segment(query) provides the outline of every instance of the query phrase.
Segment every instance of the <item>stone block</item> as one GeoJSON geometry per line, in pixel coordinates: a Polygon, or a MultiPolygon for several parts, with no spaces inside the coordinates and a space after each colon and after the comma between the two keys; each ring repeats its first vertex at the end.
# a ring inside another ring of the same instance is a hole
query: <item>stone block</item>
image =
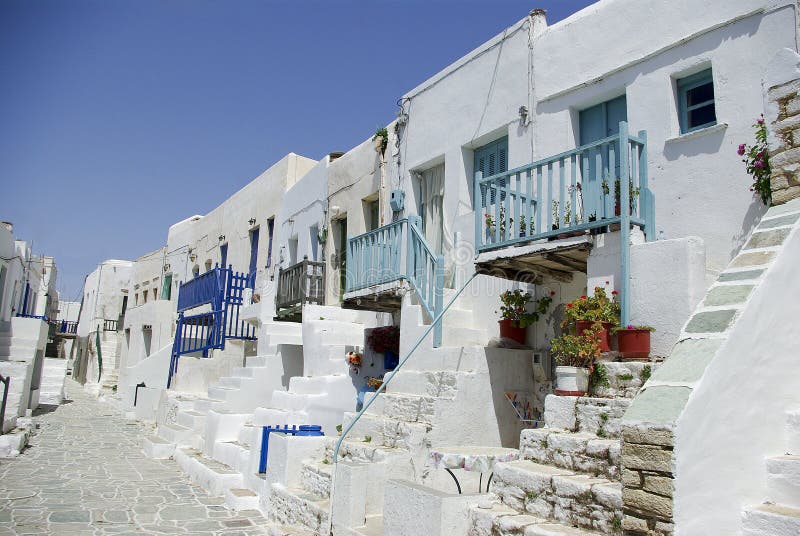
{"type": "Polygon", "coordinates": [[[623,502],[626,509],[632,509],[639,512],[657,517],[663,520],[671,520],[673,513],[673,504],[671,499],[640,490],[624,488],[622,494],[623,502]]]}
{"type": "Polygon", "coordinates": [[[800,78],[786,83],[769,88],[768,93],[769,100],[776,101],[795,96],[800,90],[800,78]]]}
{"type": "MultiPolygon", "coordinates": [[[[734,268],[741,267],[759,266],[767,264],[772,261],[775,255],[775,252],[770,251],[768,252],[756,252],[744,253],[739,255],[731,261],[729,266],[734,268]]],[[[775,203],[776,192],[773,192],[773,202],[775,203]]],[[[798,187],[797,195],[795,197],[800,196],[800,187],[798,187]]],[[[787,201],[791,199],[786,199],[787,201]]]]}
{"type": "Polygon", "coordinates": [[[675,346],[668,360],[652,374],[652,381],[687,382],[695,382],[701,378],[707,366],[717,353],[723,341],[718,339],[684,339],[675,346]]]}
{"type": "Polygon", "coordinates": [[[609,509],[618,510],[623,507],[622,498],[622,486],[618,483],[605,483],[592,486],[592,493],[596,502],[601,505],[609,509]]]}
{"type": "MultiPolygon", "coordinates": [[[[800,126],[800,115],[796,115],[794,116],[789,116],[773,123],[772,130],[777,133],[781,133],[794,130],[800,126]]],[[[772,159],[769,164],[773,165],[772,159]]]]}
{"type": "Polygon", "coordinates": [[[737,311],[730,309],[726,310],[708,311],[696,313],[690,320],[684,330],[689,333],[720,333],[726,331],[729,327],[737,311]]]}
{"type": "Polygon", "coordinates": [[[771,192],[772,193],[772,201],[774,205],[780,205],[788,202],[792,200],[800,197],[800,186],[796,186],[771,192]]]}
{"type": "Polygon", "coordinates": [[[668,426],[673,424],[681,413],[692,390],[687,387],[662,385],[649,387],[640,392],[627,411],[623,419],[623,424],[628,423],[632,424],[643,423],[668,426]]]}
{"type": "Polygon", "coordinates": [[[720,274],[717,280],[720,282],[731,282],[756,279],[762,275],[764,271],[763,269],[759,269],[755,270],[747,270],[735,272],[727,272],[720,274]]]}
{"type": "Polygon", "coordinates": [[[642,488],[642,477],[640,472],[624,468],[623,467],[622,474],[622,482],[625,487],[636,488],[642,488]]]}
{"type": "Polygon", "coordinates": [[[545,409],[544,416],[547,427],[572,431],[576,430],[576,410],[575,408],[578,398],[565,396],[548,395],[545,400],[545,409]]]}
{"type": "MultiPolygon", "coordinates": [[[[780,168],[785,165],[792,164],[800,162],[800,148],[792,148],[770,156],[770,168],[780,168]]],[[[786,120],[797,122],[793,127],[796,128],[800,125],[800,116],[786,120]]],[[[783,121],[779,123],[785,123],[783,121]]]]}
{"type": "Polygon", "coordinates": [[[719,306],[739,304],[746,302],[755,285],[726,285],[724,286],[718,286],[710,289],[704,301],[705,306],[719,306]]]}
{"type": "Polygon", "coordinates": [[[624,443],[622,449],[623,466],[627,469],[636,469],[669,473],[673,472],[673,465],[672,452],[661,447],[650,445],[643,445],[631,443],[624,443]]]}
{"type": "Polygon", "coordinates": [[[642,533],[647,533],[649,529],[648,528],[647,520],[627,514],[622,518],[622,529],[627,532],[642,533]]]}
{"type": "Polygon", "coordinates": [[[674,482],[672,478],[664,476],[644,474],[644,482],[642,489],[649,492],[668,497],[673,497],[674,482]]]}
{"type": "Polygon", "coordinates": [[[781,228],[767,231],[757,232],[752,234],[744,249],[750,249],[772,247],[778,246],[782,244],[792,229],[786,228],[781,228]]]}
{"type": "Polygon", "coordinates": [[[800,214],[789,214],[774,218],[768,220],[764,220],[759,224],[758,229],[767,229],[781,226],[792,225],[796,224],[800,218],[800,214]]]}

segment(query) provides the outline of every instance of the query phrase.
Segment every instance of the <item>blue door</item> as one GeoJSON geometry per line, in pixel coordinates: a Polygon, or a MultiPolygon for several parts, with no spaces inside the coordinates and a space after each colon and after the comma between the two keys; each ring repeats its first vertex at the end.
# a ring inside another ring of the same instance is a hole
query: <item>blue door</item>
{"type": "Polygon", "coordinates": [[[227,261],[228,245],[227,243],[225,244],[220,245],[220,249],[221,261],[220,266],[224,269],[227,265],[227,261]]]}
{"type": "MultiPolygon", "coordinates": [[[[612,215],[604,213],[605,198],[600,198],[602,181],[606,179],[610,192],[614,191],[615,179],[620,176],[619,149],[615,146],[614,155],[614,162],[611,162],[607,144],[592,150],[588,158],[589,168],[585,170],[583,161],[581,161],[581,172],[583,188],[578,201],[580,208],[576,207],[579,219],[583,217],[584,208],[587,208],[585,216],[589,217],[593,215],[603,217],[612,215]],[[597,170],[597,160],[596,155],[599,150],[601,158],[601,168],[597,170]],[[583,196],[588,194],[589,198],[584,201],[583,196]]],[[[579,133],[580,145],[586,145],[607,137],[613,136],[619,133],[619,123],[627,120],[627,103],[625,95],[618,97],[581,111],[579,115],[579,133]]]]}
{"type": "Polygon", "coordinates": [[[626,96],[624,95],[599,104],[590,108],[581,111],[579,115],[580,141],[580,145],[585,145],[604,138],[618,134],[619,130],[619,123],[622,121],[627,121],[627,111],[626,96]]]}
{"type": "MultiPolygon", "coordinates": [[[[506,136],[500,139],[478,148],[474,152],[474,173],[481,172],[484,178],[507,171],[508,140],[506,136]]],[[[487,207],[485,190],[482,191],[481,208],[487,207]]],[[[490,200],[490,204],[494,204],[496,191],[492,190],[490,200]]],[[[505,180],[498,181],[498,185],[501,187],[505,185],[505,180]]]]}
{"type": "Polygon", "coordinates": [[[249,273],[251,277],[256,273],[257,269],[258,244],[259,238],[259,228],[250,231],[250,244],[251,248],[250,252],[249,273]]]}

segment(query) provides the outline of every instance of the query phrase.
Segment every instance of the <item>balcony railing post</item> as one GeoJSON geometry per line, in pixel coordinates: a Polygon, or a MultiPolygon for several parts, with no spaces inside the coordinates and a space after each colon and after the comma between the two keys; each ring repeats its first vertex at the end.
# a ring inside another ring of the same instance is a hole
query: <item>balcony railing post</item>
{"type": "MultiPolygon", "coordinates": [[[[434,288],[434,318],[440,318],[442,314],[444,304],[443,303],[444,293],[443,295],[444,277],[444,259],[443,255],[437,255],[436,260],[435,276],[436,280],[434,288]]],[[[436,349],[442,345],[442,322],[438,321],[434,329],[433,345],[436,349]]]]}
{"type": "Polygon", "coordinates": [[[483,245],[484,241],[484,228],[485,224],[484,217],[484,207],[483,200],[481,193],[480,181],[483,177],[483,173],[480,171],[476,171],[474,175],[474,180],[473,185],[474,189],[473,196],[473,206],[476,207],[475,214],[475,241],[476,249],[483,245]]]}
{"type": "Polygon", "coordinates": [[[4,421],[7,402],[8,391],[10,386],[10,376],[6,377],[0,376],[0,383],[2,383],[4,387],[3,391],[2,402],[0,402],[0,435],[4,434],[3,433],[4,421]]]}
{"type": "Polygon", "coordinates": [[[629,321],[630,289],[630,199],[630,143],[627,123],[623,121],[619,125],[620,189],[620,223],[621,227],[620,234],[621,264],[621,325],[627,325],[629,321]]]}

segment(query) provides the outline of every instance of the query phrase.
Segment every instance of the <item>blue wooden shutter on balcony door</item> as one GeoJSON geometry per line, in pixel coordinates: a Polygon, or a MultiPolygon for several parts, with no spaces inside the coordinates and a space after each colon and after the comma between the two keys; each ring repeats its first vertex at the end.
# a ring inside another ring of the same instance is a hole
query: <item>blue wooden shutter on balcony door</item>
{"type": "MultiPolygon", "coordinates": [[[[500,139],[483,146],[474,151],[474,172],[481,171],[483,178],[507,171],[508,140],[506,136],[500,139]]],[[[485,189],[482,190],[481,208],[487,208],[485,189]]],[[[505,186],[505,179],[496,182],[500,187],[505,186]]],[[[493,190],[491,196],[491,205],[495,200],[495,191],[493,190]]],[[[505,195],[502,195],[501,199],[505,199],[505,195]]]]}
{"type": "Polygon", "coordinates": [[[272,252],[273,245],[274,227],[275,222],[274,218],[269,218],[267,224],[268,222],[268,246],[267,257],[266,268],[271,268],[272,252]]]}
{"type": "Polygon", "coordinates": [[[250,253],[249,272],[251,275],[256,273],[257,267],[258,244],[259,238],[259,229],[257,228],[250,232],[250,241],[251,249],[250,253]]]}
{"type": "MultiPolygon", "coordinates": [[[[619,123],[627,120],[627,106],[626,95],[618,97],[586,109],[579,112],[579,139],[582,146],[619,133],[619,123]]],[[[589,159],[589,170],[583,170],[584,181],[589,177],[595,178],[596,174],[596,160],[592,155],[589,159]]],[[[609,177],[609,184],[613,191],[614,178],[619,177],[619,151],[615,149],[614,177],[609,177]]],[[[608,154],[603,154],[603,160],[605,164],[608,154]]]]}
{"type": "Polygon", "coordinates": [[[220,245],[220,249],[221,261],[220,266],[224,269],[227,265],[227,261],[228,243],[220,245]]]}

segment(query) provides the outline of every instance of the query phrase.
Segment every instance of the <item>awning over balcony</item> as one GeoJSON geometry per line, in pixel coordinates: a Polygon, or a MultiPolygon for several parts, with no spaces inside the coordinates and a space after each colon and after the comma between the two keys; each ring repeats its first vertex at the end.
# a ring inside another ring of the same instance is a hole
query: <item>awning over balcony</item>
{"type": "Polygon", "coordinates": [[[572,281],[572,272],[586,272],[588,255],[593,243],[593,236],[587,234],[550,242],[538,242],[489,251],[479,254],[476,260],[476,273],[535,284],[540,284],[549,279],[562,282],[572,281]]]}

